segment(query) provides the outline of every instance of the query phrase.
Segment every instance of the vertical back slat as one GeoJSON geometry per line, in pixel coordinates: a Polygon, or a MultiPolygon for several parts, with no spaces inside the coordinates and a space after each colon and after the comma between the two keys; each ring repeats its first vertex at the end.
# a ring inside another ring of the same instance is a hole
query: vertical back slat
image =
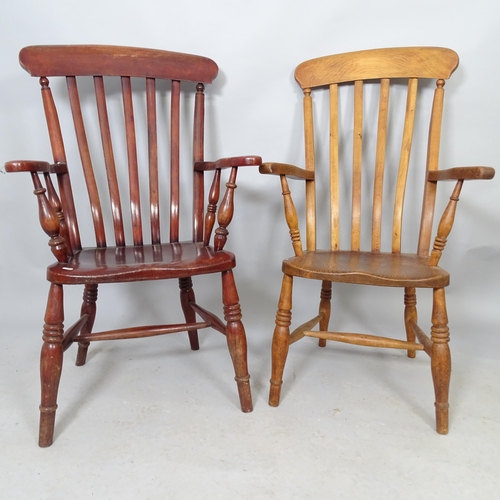
{"type": "Polygon", "coordinates": [[[156,80],[152,78],[146,78],[146,102],[147,116],[148,138],[148,153],[149,175],[149,192],[150,214],[151,238],[152,245],[161,243],[160,224],[159,192],[158,155],[157,128],[156,95],[156,80]]]}
{"type": "MultiPolygon", "coordinates": [[[[437,81],[432,108],[427,157],[427,171],[433,170],[437,170],[439,159],[440,139],[442,119],[444,95],[444,87],[445,81],[441,79],[437,81]]],[[[429,252],[434,212],[436,193],[436,182],[426,181],[425,186],[418,249],[418,256],[427,257],[429,252]]]]}
{"type": "Polygon", "coordinates": [[[128,164],[130,205],[133,239],[134,245],[143,245],[143,240],[140,196],[140,194],[136,139],[135,123],[132,96],[131,78],[123,75],[121,79],[124,113],[126,136],[128,164]]]}
{"type": "Polygon", "coordinates": [[[412,142],[417,94],[418,82],[418,78],[410,78],[408,82],[408,89],[404,127],[399,167],[396,188],[394,207],[394,211],[392,235],[392,251],[398,254],[401,250],[402,217],[407,176],[412,142]]]}
{"type": "Polygon", "coordinates": [[[331,233],[330,237],[331,243],[331,250],[339,250],[340,246],[340,230],[339,183],[339,148],[338,125],[338,85],[333,83],[330,87],[330,215],[331,233]]]}
{"type": "Polygon", "coordinates": [[[170,190],[170,242],[179,242],[179,205],[180,201],[179,197],[180,181],[179,171],[180,151],[180,81],[172,80],[171,103],[171,147],[170,190]]]}
{"type": "Polygon", "coordinates": [[[360,250],[361,213],[361,190],[362,168],[362,144],[363,122],[363,81],[356,81],[354,84],[354,121],[353,144],[353,162],[352,185],[352,206],[351,239],[351,250],[356,251],[360,250]]]}
{"type": "MultiPolygon", "coordinates": [[[[311,89],[304,89],[304,123],[305,145],[305,151],[306,169],[313,171],[315,167],[314,144],[314,133],[311,89]]],[[[315,181],[306,181],[306,246],[309,251],[314,251],[316,248],[316,215],[315,192],[315,181]]]]}
{"type": "MultiPolygon", "coordinates": [[[[66,163],[66,158],[59,120],[49,83],[47,78],[42,77],[40,80],[42,94],[42,98],[46,120],[48,127],[52,152],[55,163],[62,162],[66,163]]],[[[77,250],[81,249],[81,244],[79,231],[69,175],[70,174],[58,174],[58,184],[63,210],[68,228],[68,232],[70,240],[70,246],[72,250],[77,250]]]]}
{"type": "Polygon", "coordinates": [[[85,180],[89,197],[97,247],[106,247],[106,242],[105,229],[100,199],[91,158],[89,147],[82,114],[76,78],[72,76],[66,77],[69,98],[72,114],[77,142],[79,150],[85,180]]]}
{"type": "Polygon", "coordinates": [[[94,76],[94,82],[100,129],[109,190],[116,245],[121,246],[125,246],[125,239],[121,205],[115,164],[110,131],[103,78],[100,76],[94,76]]]}
{"type": "Polygon", "coordinates": [[[387,137],[388,111],[389,103],[389,93],[390,79],[382,79],[380,83],[379,111],[378,118],[377,140],[375,164],[373,206],[372,219],[372,251],[380,251],[381,245],[381,229],[382,213],[383,191],[383,186],[385,163],[385,156],[387,137]]]}
{"type": "MultiPolygon", "coordinates": [[[[193,161],[203,161],[204,157],[204,85],[198,82],[195,98],[194,120],[193,139],[193,161]]],[[[193,171],[194,180],[193,193],[193,241],[198,242],[204,241],[203,229],[204,227],[204,220],[203,216],[204,208],[204,172],[193,171]]]]}

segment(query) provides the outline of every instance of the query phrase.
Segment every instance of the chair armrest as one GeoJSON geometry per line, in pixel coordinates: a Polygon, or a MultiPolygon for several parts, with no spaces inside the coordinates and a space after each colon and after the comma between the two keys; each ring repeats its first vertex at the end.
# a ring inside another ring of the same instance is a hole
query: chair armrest
{"type": "Polygon", "coordinates": [[[449,201],[440,220],[429,261],[429,266],[437,266],[454,223],[455,215],[460,193],[465,180],[484,179],[492,179],[495,174],[495,170],[490,167],[478,167],[456,167],[438,171],[429,171],[427,177],[428,181],[436,182],[442,180],[455,180],[456,184],[449,201]]]}
{"type": "Polygon", "coordinates": [[[51,164],[47,162],[43,161],[31,160],[19,160],[17,161],[10,161],[6,163],[4,167],[5,171],[9,173],[16,172],[46,173],[54,174],[67,173],[68,171],[66,163],[61,163],[51,164]]]}
{"type": "Polygon", "coordinates": [[[64,163],[51,164],[43,161],[27,160],[6,162],[4,169],[6,173],[25,172],[30,172],[34,189],[33,193],[37,198],[39,210],[39,218],[40,224],[43,230],[50,238],[49,245],[52,252],[59,262],[64,263],[68,261],[68,256],[72,254],[67,245],[69,238],[67,226],[63,212],[60,199],[50,178],[50,174],[64,174],[68,172],[67,165],[64,163]],[[39,174],[43,174],[45,181],[46,187],[43,187],[39,174]]]}
{"type": "Polygon", "coordinates": [[[194,163],[194,168],[195,172],[214,171],[214,176],[208,199],[207,211],[205,216],[204,235],[203,241],[205,245],[209,244],[215,220],[217,209],[218,208],[218,213],[217,218],[219,226],[215,232],[214,247],[216,251],[222,250],[227,240],[227,236],[229,232],[227,228],[233,218],[234,208],[234,192],[237,186],[236,181],[238,167],[249,166],[258,166],[263,162],[260,156],[239,156],[224,158],[212,162],[200,161],[194,163]],[[228,181],[226,184],[226,190],[220,205],[218,206],[221,178],[221,169],[231,168],[228,181]]]}
{"type": "Polygon", "coordinates": [[[285,175],[293,179],[310,180],[314,180],[314,172],[297,167],[293,165],[282,163],[265,163],[259,166],[259,172],[262,174],[285,175]]]}
{"type": "Polygon", "coordinates": [[[464,180],[469,180],[482,179],[486,180],[494,178],[495,171],[492,167],[476,166],[474,167],[457,167],[441,170],[428,171],[427,178],[429,181],[464,180]]]}
{"type": "Polygon", "coordinates": [[[251,166],[258,166],[262,164],[262,158],[258,156],[239,156],[237,157],[231,157],[219,159],[215,161],[211,162],[205,161],[199,161],[195,162],[194,167],[194,171],[212,171],[218,169],[223,169],[232,167],[251,166]]]}

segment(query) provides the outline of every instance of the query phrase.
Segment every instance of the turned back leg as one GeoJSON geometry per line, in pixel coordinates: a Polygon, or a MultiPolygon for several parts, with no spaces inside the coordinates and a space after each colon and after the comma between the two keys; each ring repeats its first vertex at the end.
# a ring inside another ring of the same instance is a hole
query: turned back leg
{"type": "MultiPolygon", "coordinates": [[[[410,323],[413,322],[417,325],[417,312],[416,305],[417,301],[416,296],[416,292],[415,288],[405,288],[404,298],[405,310],[404,315],[405,325],[407,340],[410,342],[415,342],[416,338],[414,331],[410,323]]],[[[409,349],[407,352],[408,357],[415,358],[416,354],[415,349],[409,349]]]]}
{"type": "MultiPolygon", "coordinates": [[[[320,320],[319,327],[320,331],[328,331],[328,329],[331,311],[332,283],[328,281],[323,281],[321,290],[320,299],[319,313],[322,314],[322,319],[320,320]]],[[[319,347],[326,347],[326,339],[319,339],[319,347]]]]}
{"type": "MultiPolygon", "coordinates": [[[[98,284],[85,285],[83,296],[83,302],[81,310],[81,316],[88,314],[88,319],[82,329],[81,334],[91,334],[94,323],[96,314],[96,303],[98,295],[98,284]]],[[[76,365],[79,366],[85,365],[86,361],[89,343],[88,341],[84,342],[80,342],[79,344],[76,361],[76,365]]]]}
{"type": "MultiPolygon", "coordinates": [[[[181,306],[187,323],[196,323],[196,314],[189,303],[195,303],[195,296],[192,284],[192,279],[189,277],[185,278],[180,278],[179,280],[180,296],[181,306]]],[[[190,345],[192,350],[198,350],[199,348],[198,330],[190,330],[188,333],[190,345]]]]}

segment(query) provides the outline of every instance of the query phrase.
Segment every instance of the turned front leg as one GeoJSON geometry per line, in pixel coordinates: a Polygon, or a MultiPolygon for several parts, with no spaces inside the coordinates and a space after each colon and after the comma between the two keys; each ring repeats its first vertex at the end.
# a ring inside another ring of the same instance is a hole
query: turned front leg
{"type": "Polygon", "coordinates": [[[272,346],[272,371],[270,383],[269,405],[277,407],[279,404],[283,373],[289,347],[292,300],[292,291],[293,277],[285,275],[283,277],[281,292],[276,317],[272,346]]]}
{"type": "Polygon", "coordinates": [[[253,408],[250,385],[249,381],[250,377],[247,364],[247,348],[246,337],[244,327],[241,321],[242,315],[237,292],[232,271],[230,270],[222,273],[223,304],[224,306],[224,318],[227,323],[226,330],[226,335],[228,347],[233,363],[242,412],[251,412],[253,408]]]}
{"type": "Polygon", "coordinates": [[[436,423],[436,429],[439,434],[448,434],[448,420],[449,406],[448,399],[451,370],[451,357],[448,343],[450,339],[449,335],[448,322],[445,300],[445,293],[444,289],[434,289],[434,296],[432,318],[431,338],[432,342],[431,361],[431,367],[435,393],[436,423]]]}
{"type": "Polygon", "coordinates": [[[53,441],[54,428],[57,405],[57,396],[63,361],[63,349],[62,345],[64,329],[63,324],[64,317],[63,306],[63,289],[61,285],[51,284],[48,299],[43,332],[43,344],[41,352],[40,370],[41,384],[40,422],[39,437],[39,447],[47,447],[51,445],[53,441]]]}

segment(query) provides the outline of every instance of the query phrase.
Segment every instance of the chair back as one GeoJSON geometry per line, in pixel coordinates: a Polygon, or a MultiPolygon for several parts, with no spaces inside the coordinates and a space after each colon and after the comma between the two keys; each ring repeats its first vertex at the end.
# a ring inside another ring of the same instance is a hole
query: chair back
{"type": "MultiPolygon", "coordinates": [[[[75,188],[74,173],[87,188],[89,204],[86,208],[77,207],[80,218],[86,212],[92,220],[97,247],[153,244],[179,241],[181,220],[181,188],[185,184],[183,174],[193,186],[193,193],[186,193],[186,199],[192,199],[192,210],[189,206],[186,217],[191,221],[193,242],[204,242],[204,172],[193,168],[194,163],[204,160],[204,84],[211,83],[218,73],[216,62],[203,57],[159,50],[93,45],[70,46],[33,46],[24,48],[19,55],[21,66],[33,76],[39,77],[54,162],[50,172],[57,174],[60,202],[71,253],[79,250],[82,246],[75,202],[69,178],[69,171],[75,188]],[[68,92],[51,92],[52,77],[64,77],[68,92]],[[73,126],[61,127],[65,118],[59,98],[68,101],[73,126]],[[80,163],[83,175],[75,170],[74,163],[80,163]],[[191,165],[187,169],[181,163],[191,165]]],[[[53,190],[47,173],[49,198],[53,190]]]]}
{"type": "Polygon", "coordinates": [[[303,91],[306,170],[315,171],[315,179],[306,181],[306,246],[309,251],[317,248],[317,227],[329,226],[329,245],[331,250],[348,249],[355,251],[390,251],[396,253],[402,252],[403,210],[406,191],[414,207],[414,190],[407,190],[407,179],[419,179],[423,190],[422,215],[410,220],[410,226],[419,227],[417,254],[426,257],[429,253],[435,201],[436,183],[427,180],[425,171],[436,170],[438,166],[445,79],[449,78],[458,65],[458,55],[450,49],[427,47],[376,49],[323,57],[304,62],[296,68],[295,77],[303,91]],[[319,195],[329,191],[329,222],[318,217],[322,206],[319,195]],[[429,93],[429,78],[435,81],[432,100],[423,95],[429,93]],[[323,112],[321,105],[326,100],[328,112],[323,112]],[[425,132],[416,130],[423,124],[425,132]],[[415,175],[409,175],[410,169],[415,169],[415,175]],[[327,129],[328,133],[321,134],[321,129],[327,129]],[[421,109],[427,105],[427,114],[421,109]],[[382,220],[391,221],[383,225],[382,220]]]}

